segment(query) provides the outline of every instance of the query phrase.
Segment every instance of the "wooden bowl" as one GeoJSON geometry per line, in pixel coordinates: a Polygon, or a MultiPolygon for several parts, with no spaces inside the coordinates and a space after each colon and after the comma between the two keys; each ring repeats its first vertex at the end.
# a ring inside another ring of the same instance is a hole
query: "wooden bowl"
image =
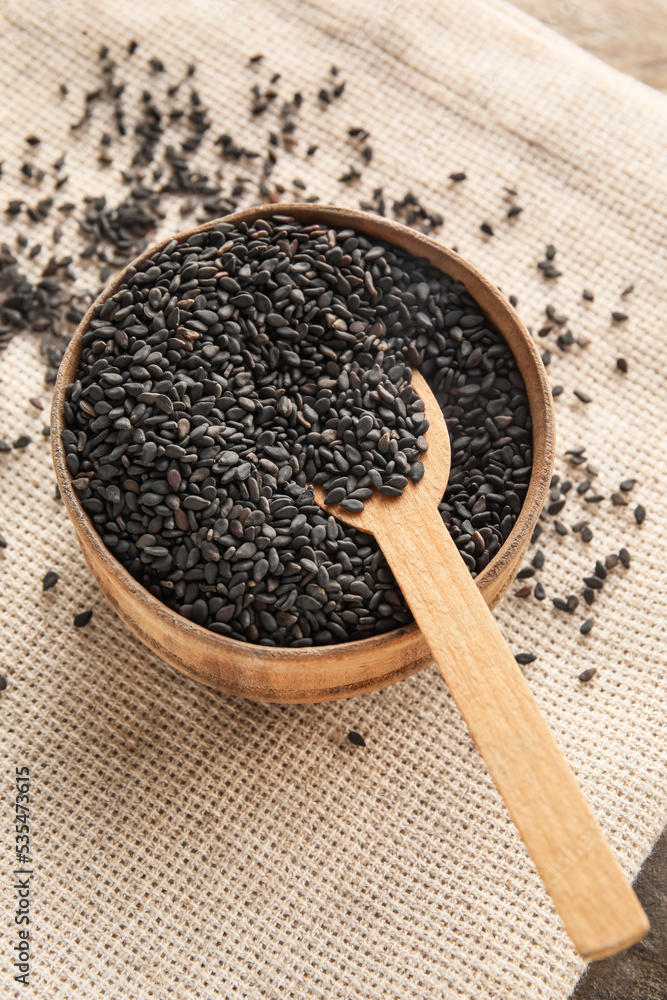
{"type": "MultiPolygon", "coordinates": [[[[191,677],[217,689],[254,700],[282,703],[304,703],[337,699],[375,690],[415,673],[432,661],[429,650],[415,623],[378,636],[336,645],[299,648],[274,648],[246,643],[213,633],[174,612],[143,588],[106,548],[81,505],[71,483],[61,439],[67,385],[74,380],[81,354],[81,339],[94,313],[92,305],[72,338],[59,370],[52,406],[52,453],[58,484],[85,559],[105,597],[126,624],[152,651],[191,677]]],[[[555,426],[550,386],[532,338],[500,292],[468,262],[434,240],[397,223],[367,213],[314,204],[278,204],[247,209],[227,217],[225,221],[249,223],[275,215],[289,215],[304,223],[322,222],[338,228],[351,228],[422,258],[463,283],[510,345],[525,382],[533,425],[533,467],[526,498],[511,534],[476,581],[490,609],[495,606],[509,587],[519,567],[547,495],[553,465],[555,426]]],[[[101,303],[117,290],[124,278],[124,270],[111,281],[94,304],[101,303]]],[[[219,219],[177,235],[179,241],[214,227],[219,219]]],[[[169,243],[171,235],[138,257],[144,259],[169,243]]]]}

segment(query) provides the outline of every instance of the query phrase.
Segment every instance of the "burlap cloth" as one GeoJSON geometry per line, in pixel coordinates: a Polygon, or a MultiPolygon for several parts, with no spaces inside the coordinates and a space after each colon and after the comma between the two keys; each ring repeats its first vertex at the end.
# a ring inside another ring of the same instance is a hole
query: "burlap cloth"
{"type": "MultiPolygon", "coordinates": [[[[121,624],[97,591],[76,546],[67,516],[53,497],[54,478],[40,416],[26,398],[46,394],[35,339],[23,334],[1,357],[0,437],[34,436],[28,449],[1,455],[1,531],[10,545],[0,558],[3,673],[3,859],[1,995],[19,994],[10,966],[15,898],[10,886],[14,765],[29,765],[33,776],[33,994],[42,998],[402,998],[566,998],[582,969],[442,681],[434,667],[384,692],[332,704],[285,708],[243,702],[197,685],[153,657],[121,624]],[[58,586],[43,595],[40,581],[49,568],[61,574],[58,586]],[[75,630],[72,615],[92,606],[90,626],[75,630]],[[350,728],[365,735],[366,750],[347,742],[350,728]]],[[[468,257],[507,292],[517,294],[523,319],[537,330],[549,302],[569,315],[571,328],[591,346],[554,354],[550,374],[567,388],[557,401],[560,474],[565,450],[582,443],[601,472],[597,482],[607,497],[624,476],[638,478],[629,508],[571,502],[560,517],[569,525],[585,513],[595,530],[591,545],[544,527],[546,602],[507,597],[496,614],[512,650],[538,653],[526,675],[626,872],[633,876],[666,819],[667,725],[664,709],[665,609],[665,236],[667,121],[665,98],[608,68],[500,1],[338,3],[325,0],[49,3],[4,3],[0,57],[3,196],[37,200],[52,190],[47,179],[38,194],[18,180],[27,134],[43,138],[29,158],[47,167],[66,149],[71,180],[62,197],[120,193],[114,166],[102,177],[95,161],[108,110],[102,109],[74,139],[68,130],[98,79],[97,53],[106,42],[135,93],[147,84],[149,57],[163,58],[168,74],[150,82],[157,94],[198,59],[197,84],[215,122],[199,156],[207,170],[221,163],[211,141],[226,130],[253,148],[265,148],[265,123],[249,122],[249,86],[279,71],[281,94],[305,93],[294,157],[281,154],[274,176],[290,193],[294,176],[323,199],[354,206],[381,184],[391,199],[411,189],[446,220],[440,237],[468,257]],[[623,544],[633,553],[631,570],[617,570],[594,605],[595,627],[586,639],[577,631],[586,611],[564,616],[549,598],[579,591],[595,560],[623,544]],[[357,159],[344,134],[354,124],[369,129],[375,156],[355,189],[336,180],[357,159]],[[325,110],[315,100],[333,62],[348,82],[344,96],[325,110]],[[556,244],[563,277],[548,284],[535,267],[549,241],[556,244]],[[516,186],[524,214],[508,223],[502,185],[516,186]],[[588,687],[576,675],[594,665],[600,673],[588,687]],[[638,501],[648,510],[641,529],[631,515],[638,501]],[[609,311],[623,307],[631,317],[613,326],[609,311]],[[470,178],[456,187],[447,175],[463,168],[470,178]],[[629,359],[627,377],[614,369],[618,354],[629,359]],[[584,285],[596,291],[594,305],[581,302],[584,285]],[[131,61],[124,52],[131,37],[141,44],[131,61]],[[266,56],[256,71],[246,67],[250,54],[266,56]],[[479,233],[483,220],[496,227],[492,240],[479,233]],[[593,396],[588,406],[573,397],[575,387],[593,396]],[[624,305],[618,294],[632,281],[637,286],[624,305]],[[307,142],[321,147],[310,161],[304,156],[307,142]]],[[[50,223],[20,227],[49,245],[50,223]]],[[[225,165],[222,182],[255,169],[225,165]]],[[[71,220],[58,252],[75,245],[71,220]]],[[[183,228],[177,216],[163,230],[183,228]]]]}

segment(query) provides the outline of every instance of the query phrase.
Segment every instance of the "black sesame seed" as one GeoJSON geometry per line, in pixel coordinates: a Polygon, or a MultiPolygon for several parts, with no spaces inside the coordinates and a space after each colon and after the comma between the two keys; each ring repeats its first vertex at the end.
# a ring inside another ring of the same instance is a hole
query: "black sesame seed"
{"type": "Polygon", "coordinates": [[[588,394],[583,391],[579,390],[574,390],[574,395],[582,402],[586,404],[592,402],[592,398],[588,394]]]}
{"type": "Polygon", "coordinates": [[[80,613],[75,616],[73,621],[75,628],[81,628],[86,626],[90,621],[93,615],[93,611],[89,610],[80,613]]]}
{"type": "Polygon", "coordinates": [[[587,635],[591,630],[595,621],[591,618],[587,618],[581,625],[579,630],[582,635],[587,635]]]}
{"type": "Polygon", "coordinates": [[[423,463],[417,460],[412,466],[410,475],[413,483],[418,483],[422,478],[424,474],[425,470],[423,463]]]}
{"type": "Polygon", "coordinates": [[[348,734],[347,738],[352,744],[356,746],[365,747],[366,745],[365,739],[357,732],[352,730],[348,734]]]}
{"type": "Polygon", "coordinates": [[[552,304],[548,304],[545,308],[545,313],[548,319],[554,323],[561,326],[566,324],[568,320],[567,315],[557,313],[555,308],[552,304]]]}
{"type": "Polygon", "coordinates": [[[13,444],[14,449],[22,449],[26,447],[31,443],[32,439],[29,435],[22,435],[14,441],[13,444]]]}
{"type": "Polygon", "coordinates": [[[6,690],[7,686],[7,679],[4,674],[0,674],[0,691],[2,691],[6,690]]]}
{"type": "Polygon", "coordinates": [[[581,535],[581,539],[583,543],[588,543],[592,540],[593,536],[593,532],[591,528],[587,526],[582,529],[581,535]]]}
{"type": "Polygon", "coordinates": [[[592,605],[594,601],[595,597],[595,591],[591,588],[584,588],[582,595],[587,605],[592,605]]]}
{"type": "Polygon", "coordinates": [[[364,503],[360,500],[348,498],[340,502],[340,506],[352,512],[360,512],[364,510],[364,503]]]}
{"type": "Polygon", "coordinates": [[[600,560],[596,560],[595,567],[594,571],[596,576],[603,580],[607,578],[607,568],[600,560]]]}
{"type": "Polygon", "coordinates": [[[624,568],[628,569],[630,565],[630,554],[626,548],[621,548],[619,551],[618,556],[621,563],[624,568]]]}
{"type": "Polygon", "coordinates": [[[58,582],[59,578],[58,574],[54,571],[48,571],[45,575],[43,579],[43,591],[46,591],[53,587],[58,582]]]}
{"type": "Polygon", "coordinates": [[[483,222],[480,226],[481,231],[485,234],[489,236],[493,236],[494,232],[493,227],[487,222],[483,222]]]}
{"type": "Polygon", "coordinates": [[[637,481],[635,478],[630,478],[625,480],[620,483],[620,489],[625,492],[630,492],[634,487],[637,481]]]}
{"type": "Polygon", "coordinates": [[[637,505],[634,510],[634,515],[636,523],[640,525],[644,522],[646,514],[645,508],[641,505],[637,505]]]}
{"type": "Polygon", "coordinates": [[[534,653],[523,652],[515,655],[516,662],[520,665],[527,665],[535,661],[537,657],[534,653]]]}
{"type": "Polygon", "coordinates": [[[628,370],[628,363],[626,359],[621,357],[616,360],[616,365],[617,369],[626,374],[628,370]]]}
{"type": "Polygon", "coordinates": [[[585,669],[579,674],[578,678],[580,682],[585,683],[589,681],[594,677],[597,672],[597,668],[595,667],[585,669]]]}
{"type": "Polygon", "coordinates": [[[467,178],[467,174],[463,171],[457,171],[459,172],[454,172],[449,175],[450,180],[456,183],[464,182],[467,178]]]}
{"type": "Polygon", "coordinates": [[[546,594],[543,584],[541,582],[537,582],[534,589],[534,597],[539,601],[545,600],[546,594]]]}
{"type": "Polygon", "coordinates": [[[332,505],[339,504],[346,496],[346,491],[344,487],[337,487],[330,491],[323,502],[328,505],[332,505]]]}
{"type": "Polygon", "coordinates": [[[619,311],[613,311],[611,315],[612,315],[612,319],[616,322],[625,322],[628,318],[627,314],[619,311]]]}

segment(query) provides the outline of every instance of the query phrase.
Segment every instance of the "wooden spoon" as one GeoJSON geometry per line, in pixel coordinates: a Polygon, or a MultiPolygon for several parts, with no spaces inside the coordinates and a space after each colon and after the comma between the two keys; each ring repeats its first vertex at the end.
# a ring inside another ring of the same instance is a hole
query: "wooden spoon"
{"type": "Polygon", "coordinates": [[[397,500],[376,493],[358,514],[337,506],[324,506],[325,490],[314,487],[316,503],[342,521],[374,536],[384,553],[418,625],[482,755],[574,945],[585,959],[596,959],[620,951],[643,937],[650,925],[633,890],[619,866],[492,615],[473,580],[437,510],[448,480],[450,461],[449,436],[443,415],[424,378],[414,371],[412,385],[423,400],[430,425],[427,434],[429,449],[422,457],[426,472],[418,485],[409,484],[397,500]]]}

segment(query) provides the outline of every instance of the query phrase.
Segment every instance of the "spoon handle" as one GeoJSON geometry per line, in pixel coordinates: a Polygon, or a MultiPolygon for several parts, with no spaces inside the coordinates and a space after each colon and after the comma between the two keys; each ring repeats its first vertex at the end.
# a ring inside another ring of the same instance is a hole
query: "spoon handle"
{"type": "Polygon", "coordinates": [[[643,937],[650,925],[633,890],[619,866],[528,685],[436,509],[430,509],[406,526],[392,516],[374,526],[374,533],[441,672],[563,922],[577,950],[586,959],[596,959],[620,951],[643,937]]]}

